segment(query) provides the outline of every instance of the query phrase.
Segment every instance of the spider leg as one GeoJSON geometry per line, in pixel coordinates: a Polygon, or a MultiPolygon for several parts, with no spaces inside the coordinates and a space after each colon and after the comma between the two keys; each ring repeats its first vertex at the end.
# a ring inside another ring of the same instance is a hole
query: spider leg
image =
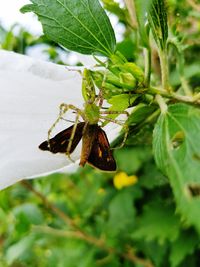
{"type": "Polygon", "coordinates": [[[77,113],[83,114],[82,113],[82,111],[78,108],[73,105],[69,104],[70,105],[63,103],[59,106],[59,113],[58,117],[52,125],[50,129],[48,131],[48,141],[49,141],[51,134],[56,125],[58,124],[60,120],[64,119],[63,117],[68,110],[73,110],[77,113]]]}
{"type": "Polygon", "coordinates": [[[83,112],[78,108],[73,105],[69,104],[62,103],[59,107],[59,113],[58,117],[52,125],[50,129],[48,131],[48,136],[47,140],[50,147],[50,142],[51,134],[56,125],[60,122],[60,120],[67,120],[64,118],[63,117],[68,110],[72,110],[77,114],[76,117],[74,124],[74,125],[70,139],[68,145],[67,149],[66,154],[71,161],[74,162],[71,158],[69,152],[71,148],[73,140],[76,130],[80,115],[81,116],[83,117],[83,112]]]}
{"type": "Polygon", "coordinates": [[[98,103],[99,100],[99,102],[98,106],[101,108],[103,104],[104,99],[103,94],[105,86],[105,84],[107,76],[107,71],[105,71],[103,76],[102,85],[101,83],[101,88],[99,88],[99,93],[96,99],[96,103],[98,103]]]}
{"type": "Polygon", "coordinates": [[[127,116],[127,119],[129,117],[129,113],[126,111],[120,111],[108,110],[104,110],[106,111],[101,111],[100,114],[102,114],[103,116],[103,114],[107,115],[112,114],[110,115],[114,114],[119,115],[123,115],[123,114],[127,116]]]}
{"type": "Polygon", "coordinates": [[[113,148],[115,149],[119,149],[123,147],[124,146],[128,136],[129,130],[129,128],[127,124],[125,123],[123,123],[118,120],[103,116],[102,115],[105,114],[119,114],[117,115],[125,114],[127,117],[128,119],[129,113],[126,111],[101,111],[100,114],[103,114],[101,115],[100,115],[100,119],[103,119],[105,123],[105,121],[106,121],[114,123],[118,125],[122,126],[123,130],[124,128],[125,134],[124,132],[124,137],[121,144],[117,147],[113,148]]]}
{"type": "Polygon", "coordinates": [[[67,157],[73,162],[75,162],[71,157],[70,152],[72,145],[72,143],[74,139],[77,127],[79,120],[80,115],[81,117],[80,113],[77,112],[75,122],[74,120],[74,124],[73,126],[71,135],[69,141],[66,152],[67,157]]]}

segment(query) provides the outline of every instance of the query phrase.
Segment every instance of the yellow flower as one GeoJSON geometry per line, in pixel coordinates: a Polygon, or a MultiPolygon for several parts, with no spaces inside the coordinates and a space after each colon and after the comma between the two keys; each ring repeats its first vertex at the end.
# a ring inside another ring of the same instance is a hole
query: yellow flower
{"type": "Polygon", "coordinates": [[[129,176],[124,172],[120,172],[115,175],[113,180],[114,184],[115,187],[120,190],[121,189],[124,187],[127,187],[135,184],[138,180],[137,176],[133,175],[134,176],[129,176]]]}

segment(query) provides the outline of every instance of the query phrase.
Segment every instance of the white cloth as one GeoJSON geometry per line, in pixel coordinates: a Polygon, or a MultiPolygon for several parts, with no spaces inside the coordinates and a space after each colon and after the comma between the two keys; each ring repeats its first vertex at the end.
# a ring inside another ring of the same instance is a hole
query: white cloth
{"type": "MultiPolygon", "coordinates": [[[[34,178],[41,175],[58,170],[64,167],[65,172],[73,169],[75,165],[64,155],[60,154],[55,155],[47,151],[41,151],[37,146],[42,142],[47,139],[47,132],[53,123],[57,118],[59,110],[59,105],[64,102],[70,104],[81,107],[83,102],[81,92],[81,75],[76,71],[69,71],[66,67],[38,60],[11,52],[0,50],[0,190],[22,179],[34,178]]],[[[118,127],[109,124],[108,129],[108,135],[113,139],[118,132],[118,127]]],[[[80,149],[75,151],[72,156],[74,160],[78,160],[80,156],[80,149]]],[[[61,122],[59,130],[67,127],[66,122],[61,122]]]]}
{"type": "MultiPolygon", "coordinates": [[[[74,71],[69,71],[63,66],[45,62],[11,52],[0,50],[0,189],[8,186],[18,181],[18,180],[35,176],[61,168],[71,163],[65,155],[57,154],[56,156],[48,152],[40,151],[37,146],[43,141],[47,139],[47,131],[58,116],[59,106],[62,102],[70,103],[78,106],[82,106],[81,85],[81,77],[79,73],[74,71]]],[[[79,156],[78,152],[74,156],[77,160],[79,156]]]]}

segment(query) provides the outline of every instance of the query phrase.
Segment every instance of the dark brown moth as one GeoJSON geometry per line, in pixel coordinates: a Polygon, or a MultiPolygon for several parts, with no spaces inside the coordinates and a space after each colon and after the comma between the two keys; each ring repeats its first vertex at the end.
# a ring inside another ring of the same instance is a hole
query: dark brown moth
{"type": "MultiPolygon", "coordinates": [[[[101,170],[106,171],[116,171],[116,163],[111,150],[106,134],[101,127],[96,124],[89,124],[85,122],[79,122],[77,126],[71,145],[69,153],[71,154],[73,152],[82,138],[82,149],[81,154],[80,161],[79,165],[83,167],[87,163],[92,166],[101,170]]],[[[69,141],[72,135],[73,125],[68,128],[62,131],[56,135],[48,141],[45,141],[39,145],[39,149],[49,151],[53,153],[66,153],[68,147],[69,141]]]]}

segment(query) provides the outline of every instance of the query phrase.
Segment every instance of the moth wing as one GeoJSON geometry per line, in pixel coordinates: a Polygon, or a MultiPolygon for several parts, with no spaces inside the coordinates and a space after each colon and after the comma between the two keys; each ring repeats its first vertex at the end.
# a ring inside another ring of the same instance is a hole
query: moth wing
{"type": "MultiPolygon", "coordinates": [[[[74,125],[73,125],[68,128],[60,132],[48,141],[45,141],[39,145],[39,147],[41,150],[45,150],[49,151],[53,153],[66,153],[68,147],[69,141],[72,136],[72,133],[74,125]]],[[[82,137],[83,134],[82,134],[85,123],[83,122],[79,123],[78,122],[77,126],[72,142],[71,146],[70,153],[72,153],[80,141],[82,137]]]]}
{"type": "Polygon", "coordinates": [[[105,132],[99,127],[97,133],[96,138],[92,147],[91,152],[88,158],[87,163],[101,170],[106,171],[115,171],[116,169],[116,162],[110,149],[110,145],[105,132]]]}

